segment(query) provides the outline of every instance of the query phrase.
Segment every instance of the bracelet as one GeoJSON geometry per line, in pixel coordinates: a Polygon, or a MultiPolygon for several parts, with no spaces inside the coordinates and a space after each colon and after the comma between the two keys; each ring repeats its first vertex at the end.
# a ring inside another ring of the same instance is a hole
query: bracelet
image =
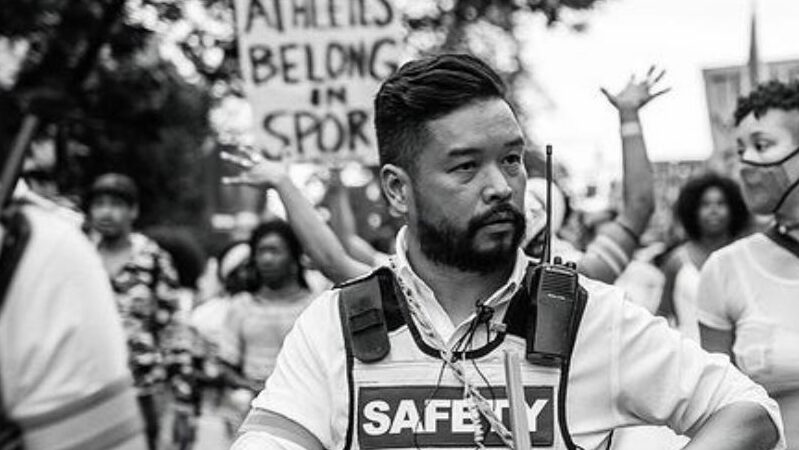
{"type": "Polygon", "coordinates": [[[618,218],[612,222],[619,226],[619,227],[631,238],[637,247],[640,243],[640,236],[627,224],[621,219],[618,218]]]}
{"type": "Polygon", "coordinates": [[[622,137],[638,136],[642,135],[642,129],[639,123],[631,121],[629,122],[624,122],[621,124],[620,131],[622,137]]]}

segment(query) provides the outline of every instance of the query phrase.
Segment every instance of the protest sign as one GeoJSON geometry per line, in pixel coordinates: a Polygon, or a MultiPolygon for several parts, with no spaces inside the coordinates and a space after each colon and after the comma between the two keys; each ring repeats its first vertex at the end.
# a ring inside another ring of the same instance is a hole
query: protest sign
{"type": "Polygon", "coordinates": [[[341,160],[357,159],[367,164],[377,162],[377,152],[373,124],[373,99],[381,81],[396,69],[402,42],[401,17],[391,0],[236,0],[236,17],[240,59],[246,94],[253,110],[256,143],[271,154],[298,161],[341,160]]]}

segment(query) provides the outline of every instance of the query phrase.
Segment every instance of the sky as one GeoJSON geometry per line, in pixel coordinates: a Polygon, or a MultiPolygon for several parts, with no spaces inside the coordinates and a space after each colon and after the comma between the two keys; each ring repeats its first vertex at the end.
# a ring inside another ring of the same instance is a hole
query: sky
{"type": "MultiPolygon", "coordinates": [[[[601,85],[613,92],[620,90],[633,72],[643,74],[654,63],[668,71],[661,84],[673,90],[648,104],[642,112],[642,124],[651,159],[657,161],[707,158],[712,147],[701,69],[746,64],[749,51],[750,18],[754,3],[750,0],[606,0],[592,11],[578,15],[588,23],[587,31],[578,34],[564,26],[546,28],[542,17],[533,17],[523,24],[523,52],[543,93],[535,102],[541,112],[533,120],[533,133],[538,143],[554,144],[556,157],[576,175],[586,176],[618,172],[621,159],[617,114],[598,90],[601,85]]],[[[799,59],[799,0],[761,0],[753,7],[757,11],[759,44],[761,61],[799,59]]]]}

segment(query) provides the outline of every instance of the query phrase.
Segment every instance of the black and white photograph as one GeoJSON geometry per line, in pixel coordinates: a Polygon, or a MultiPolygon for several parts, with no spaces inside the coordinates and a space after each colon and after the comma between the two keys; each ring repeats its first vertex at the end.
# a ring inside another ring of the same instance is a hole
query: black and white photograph
{"type": "Polygon", "coordinates": [[[0,450],[323,450],[422,449],[599,450],[799,450],[799,0],[0,0],[0,450]]]}

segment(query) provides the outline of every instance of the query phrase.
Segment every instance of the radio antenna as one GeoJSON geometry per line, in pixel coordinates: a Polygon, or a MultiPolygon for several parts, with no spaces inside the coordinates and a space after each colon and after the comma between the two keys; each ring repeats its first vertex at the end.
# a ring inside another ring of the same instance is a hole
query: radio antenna
{"type": "Polygon", "coordinates": [[[551,250],[552,232],[551,228],[552,182],[552,145],[548,144],[546,147],[546,203],[545,207],[546,215],[545,243],[542,261],[547,264],[551,262],[551,250]]]}

